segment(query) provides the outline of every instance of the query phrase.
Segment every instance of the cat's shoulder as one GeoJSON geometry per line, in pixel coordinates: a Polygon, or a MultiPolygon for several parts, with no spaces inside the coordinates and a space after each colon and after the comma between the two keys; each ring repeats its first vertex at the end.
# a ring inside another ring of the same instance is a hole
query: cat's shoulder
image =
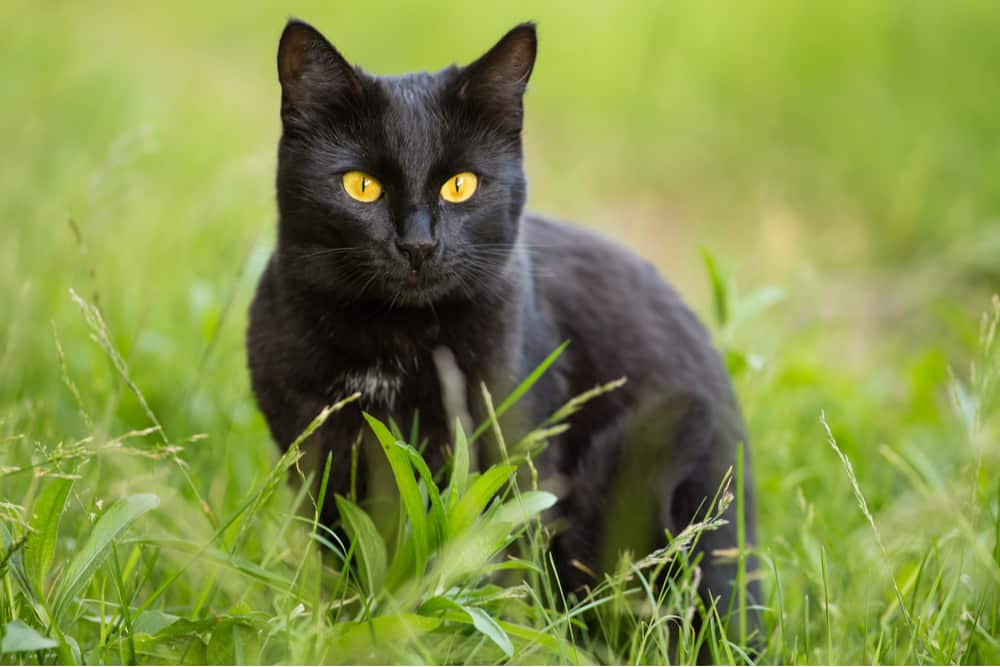
{"type": "MultiPolygon", "coordinates": [[[[584,226],[555,221],[541,216],[527,216],[524,227],[524,244],[529,249],[534,282],[563,339],[576,340],[579,348],[588,350],[584,357],[603,360],[610,366],[616,366],[639,385],[647,383],[665,387],[684,377],[688,388],[708,386],[708,394],[723,395],[724,373],[708,333],[696,315],[654,265],[620,243],[584,226]]],[[[583,385],[596,379],[588,375],[583,385]]]]}
{"type": "Polygon", "coordinates": [[[541,290],[557,303],[557,308],[578,316],[609,322],[631,321],[639,325],[645,322],[651,330],[669,330],[692,340],[706,338],[706,333],[694,314],[654,264],[619,242],[584,226],[556,220],[544,216],[530,215],[525,218],[523,241],[531,259],[532,271],[541,290]]]}
{"type": "Polygon", "coordinates": [[[258,281],[249,309],[246,333],[246,340],[251,367],[298,364],[308,365],[307,358],[317,352],[317,342],[303,316],[304,302],[289,299],[289,294],[281,287],[275,255],[272,255],[258,281]]]}
{"type": "Polygon", "coordinates": [[[601,233],[582,225],[555,219],[544,215],[527,214],[523,221],[522,241],[536,264],[540,263],[548,267],[549,272],[602,273],[607,281],[622,279],[629,281],[649,282],[663,288],[669,288],[653,264],[619,242],[601,233]]]}

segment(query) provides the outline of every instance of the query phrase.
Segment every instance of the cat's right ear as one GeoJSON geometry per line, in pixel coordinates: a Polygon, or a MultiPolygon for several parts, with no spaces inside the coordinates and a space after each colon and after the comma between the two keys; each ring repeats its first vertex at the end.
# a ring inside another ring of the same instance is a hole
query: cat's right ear
{"type": "Polygon", "coordinates": [[[281,117],[284,124],[307,122],[335,105],[346,104],[361,97],[363,93],[362,83],[357,73],[319,31],[303,21],[292,19],[287,24],[280,39],[277,56],[278,73],[282,91],[281,102],[281,117]]]}
{"type": "Polygon", "coordinates": [[[458,86],[458,99],[476,107],[499,127],[517,132],[521,131],[523,112],[523,96],[534,65],[537,49],[537,39],[534,23],[521,23],[511,30],[483,56],[463,69],[458,86]]]}

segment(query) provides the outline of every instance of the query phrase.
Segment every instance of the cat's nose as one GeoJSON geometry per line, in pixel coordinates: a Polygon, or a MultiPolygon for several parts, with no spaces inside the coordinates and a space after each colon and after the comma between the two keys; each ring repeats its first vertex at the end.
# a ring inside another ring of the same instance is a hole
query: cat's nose
{"type": "Polygon", "coordinates": [[[418,270],[433,253],[437,246],[437,241],[433,238],[432,227],[432,218],[426,210],[417,209],[407,215],[403,222],[399,236],[396,240],[396,245],[402,255],[406,257],[414,270],[418,270]]]}
{"type": "Polygon", "coordinates": [[[420,239],[405,240],[399,239],[396,241],[397,247],[401,253],[408,259],[413,269],[416,270],[420,268],[428,258],[430,258],[437,246],[437,242],[429,238],[422,238],[420,239]]]}

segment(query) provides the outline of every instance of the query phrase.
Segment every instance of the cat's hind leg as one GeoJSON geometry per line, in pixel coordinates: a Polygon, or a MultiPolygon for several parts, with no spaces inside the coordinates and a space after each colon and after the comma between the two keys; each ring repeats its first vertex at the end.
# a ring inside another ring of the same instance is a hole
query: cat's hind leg
{"type": "MultiPolygon", "coordinates": [[[[565,591],[597,583],[592,573],[613,572],[623,551],[629,550],[635,559],[668,545],[668,533],[675,538],[690,524],[720,517],[709,527],[697,533],[680,558],[663,568],[667,574],[654,582],[657,587],[675,585],[682,574],[679,560],[698,566],[695,578],[703,609],[711,611],[713,604],[721,619],[738,618],[735,605],[738,567],[734,556],[739,545],[737,503],[731,501],[719,517],[723,492],[734,492],[733,480],[723,489],[729,470],[735,465],[737,444],[744,439],[739,414],[714,401],[692,393],[673,393],[650,401],[621,421],[597,433],[572,470],[569,496],[562,502],[565,528],[553,545],[565,591]]],[[[746,463],[744,504],[746,544],[752,543],[754,525],[749,467],[746,463]]],[[[751,606],[759,602],[758,583],[747,585],[748,633],[760,625],[751,606]]],[[[753,559],[745,560],[745,571],[753,570],[753,559]]],[[[735,634],[737,624],[730,622],[730,631],[735,634]]]]}

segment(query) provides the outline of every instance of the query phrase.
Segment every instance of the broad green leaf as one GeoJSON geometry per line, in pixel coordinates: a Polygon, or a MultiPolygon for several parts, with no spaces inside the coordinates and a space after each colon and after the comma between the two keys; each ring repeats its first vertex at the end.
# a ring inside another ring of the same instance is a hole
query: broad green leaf
{"type": "Polygon", "coordinates": [[[533,518],[554,505],[558,499],[554,494],[543,491],[528,491],[513,498],[498,508],[491,515],[491,519],[512,524],[515,527],[533,518]]]}
{"type": "MultiPolygon", "coordinates": [[[[133,630],[136,635],[144,634],[159,639],[174,639],[180,637],[190,637],[196,635],[205,635],[220,624],[222,617],[212,616],[194,621],[157,611],[151,611],[147,610],[139,615],[133,623],[133,630]],[[148,618],[145,614],[152,614],[148,618]]],[[[99,623],[101,619],[93,619],[99,623]]],[[[242,615],[236,618],[244,618],[242,615]]]]}
{"type": "Polygon", "coordinates": [[[395,551],[387,572],[384,587],[390,590],[396,590],[406,581],[411,578],[415,567],[414,547],[412,534],[408,533],[404,536],[402,541],[395,551]]]}
{"type": "Polygon", "coordinates": [[[516,470],[516,466],[510,465],[499,465],[491,468],[475,479],[450,513],[449,520],[449,536],[456,536],[468,529],[476,520],[497,491],[509,480],[516,470]]]}
{"type": "Polygon", "coordinates": [[[44,593],[44,583],[53,559],[55,552],[60,522],[74,480],[65,478],[51,478],[43,488],[32,508],[32,514],[30,524],[34,532],[30,533],[24,546],[24,564],[28,577],[40,599],[44,593]]]}
{"type": "Polygon", "coordinates": [[[253,625],[244,623],[236,618],[227,618],[223,617],[213,629],[206,651],[206,663],[213,665],[241,665],[250,664],[257,659],[260,647],[260,639],[261,633],[253,625]]]}
{"type": "Polygon", "coordinates": [[[431,598],[423,602],[418,609],[419,613],[425,615],[436,615],[446,611],[461,611],[461,605],[445,595],[440,595],[431,598]]]}
{"type": "Polygon", "coordinates": [[[507,633],[498,625],[496,621],[483,610],[476,607],[464,607],[464,609],[471,617],[474,627],[481,633],[493,641],[505,654],[508,658],[512,657],[514,647],[507,633]]]}
{"type": "Polygon", "coordinates": [[[20,550],[15,544],[14,538],[4,523],[0,521],[0,557],[10,554],[6,566],[11,575],[13,581],[24,597],[29,603],[42,625],[48,626],[49,618],[47,610],[38,597],[29,579],[24,566],[22,554],[20,550]]]}
{"type": "Polygon", "coordinates": [[[362,414],[379,442],[384,448],[396,443],[397,439],[392,433],[386,425],[376,418],[366,413],[362,414]]]}
{"type": "Polygon", "coordinates": [[[371,664],[380,661],[388,661],[421,636],[434,630],[441,624],[441,619],[409,613],[401,613],[375,617],[368,621],[339,623],[334,626],[328,636],[322,663],[352,664],[371,664]]]}
{"type": "Polygon", "coordinates": [[[433,570],[433,579],[438,585],[446,588],[467,574],[482,572],[493,557],[508,545],[513,538],[510,524],[493,521],[479,523],[475,528],[449,541],[436,561],[433,570]]]}
{"type": "Polygon", "coordinates": [[[362,584],[369,595],[375,595],[380,591],[385,578],[387,563],[386,546],[374,523],[364,510],[343,496],[337,495],[335,501],[346,531],[355,549],[355,557],[358,562],[358,570],[361,574],[362,584]]]}
{"type": "Polygon", "coordinates": [[[531,561],[520,559],[513,559],[511,560],[505,560],[499,563],[493,564],[484,568],[484,573],[488,573],[496,571],[517,570],[526,570],[533,571],[541,575],[545,574],[544,569],[539,565],[531,561]]]}
{"type": "Polygon", "coordinates": [[[51,597],[53,617],[59,621],[71,602],[89,582],[95,570],[100,566],[107,554],[109,546],[136,518],[158,506],[160,502],[158,496],[151,494],[137,494],[115,503],[98,520],[87,540],[76,554],[53,588],[51,597]]]}
{"type": "Polygon", "coordinates": [[[58,647],[59,643],[42,635],[32,628],[19,620],[12,620],[6,626],[0,649],[0,653],[10,653],[43,650],[58,647]]]}
{"type": "Polygon", "coordinates": [[[455,436],[454,451],[448,497],[450,508],[465,494],[468,481],[470,461],[469,445],[460,419],[456,417],[455,424],[455,436]]]}
{"type": "Polygon", "coordinates": [[[60,660],[63,664],[83,665],[82,652],[78,642],[72,635],[64,635],[62,638],[64,643],[60,648],[58,652],[60,660]]]}
{"type": "Polygon", "coordinates": [[[469,623],[479,632],[495,643],[508,658],[512,658],[514,648],[509,636],[492,617],[482,609],[478,607],[463,605],[447,597],[439,596],[429,600],[420,609],[425,613],[432,613],[439,610],[445,610],[453,613],[447,615],[450,620],[469,623]]]}
{"type": "MultiPolygon", "coordinates": [[[[495,417],[499,418],[518,402],[523,395],[531,388],[544,373],[558,358],[569,344],[568,339],[546,357],[528,376],[525,380],[520,383],[497,407],[495,411],[495,417]]],[[[477,427],[471,436],[469,441],[474,442],[494,424],[491,417],[477,427]]]]}
{"type": "Polygon", "coordinates": [[[509,635],[540,645],[559,655],[563,656],[565,662],[571,664],[597,664],[597,661],[571,642],[564,641],[551,634],[518,624],[499,620],[498,625],[509,635]]]}
{"type": "Polygon", "coordinates": [[[414,547],[414,574],[419,577],[424,571],[428,557],[430,538],[425,507],[416,480],[409,456],[403,448],[396,446],[396,440],[386,426],[370,415],[364,413],[365,418],[379,442],[389,461],[412,532],[414,547]]]}
{"type": "Polygon", "coordinates": [[[162,612],[157,610],[147,610],[138,615],[133,621],[131,627],[132,633],[137,634],[144,633],[150,635],[156,635],[178,622],[180,617],[162,612]]]}

